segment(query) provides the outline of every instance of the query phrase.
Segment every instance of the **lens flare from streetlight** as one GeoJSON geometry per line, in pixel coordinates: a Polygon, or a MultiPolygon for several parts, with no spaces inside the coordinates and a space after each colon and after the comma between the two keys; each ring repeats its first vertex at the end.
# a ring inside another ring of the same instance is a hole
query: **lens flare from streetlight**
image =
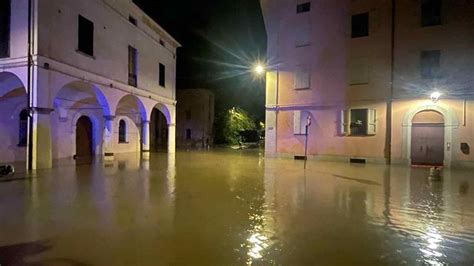
{"type": "Polygon", "coordinates": [[[439,99],[442,94],[441,93],[436,91],[437,92],[433,92],[430,96],[431,100],[435,103],[438,102],[439,99]]]}
{"type": "Polygon", "coordinates": [[[256,64],[255,71],[258,75],[259,75],[263,74],[265,70],[264,66],[260,64],[258,64],[257,66],[256,64]]]}

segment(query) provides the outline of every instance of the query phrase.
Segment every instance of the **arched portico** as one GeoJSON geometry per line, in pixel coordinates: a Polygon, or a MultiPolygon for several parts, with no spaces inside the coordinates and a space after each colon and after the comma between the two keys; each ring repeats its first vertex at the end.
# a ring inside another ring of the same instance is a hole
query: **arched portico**
{"type": "Polygon", "coordinates": [[[25,162],[27,154],[26,152],[27,148],[26,142],[27,134],[28,113],[26,109],[28,100],[25,86],[22,80],[22,77],[13,72],[0,72],[0,127],[1,131],[0,138],[0,163],[4,163],[25,162]]]}
{"type": "Polygon", "coordinates": [[[174,105],[159,103],[155,103],[151,107],[150,115],[149,122],[150,120],[149,131],[150,145],[151,149],[155,150],[166,149],[168,153],[175,153],[175,135],[176,129],[175,120],[176,122],[175,113],[175,107],[174,105]]]}
{"type": "Polygon", "coordinates": [[[72,158],[76,153],[78,143],[77,128],[78,122],[81,117],[87,117],[92,123],[91,135],[87,135],[92,146],[93,155],[98,155],[103,154],[105,137],[109,135],[113,128],[107,125],[106,121],[108,117],[112,117],[109,102],[99,86],[94,84],[82,81],[73,81],[66,84],[58,90],[53,102],[54,112],[51,117],[52,129],[52,134],[54,141],[52,145],[53,159],[72,158]]]}
{"type": "Polygon", "coordinates": [[[142,150],[148,150],[146,139],[145,132],[148,132],[148,116],[144,104],[140,98],[134,95],[129,94],[124,96],[118,101],[115,112],[114,127],[115,128],[112,140],[111,140],[114,151],[119,153],[128,152],[139,152],[142,150]],[[120,129],[122,129],[122,134],[126,134],[124,136],[120,137],[120,129]]]}
{"type": "Polygon", "coordinates": [[[412,107],[404,116],[402,126],[403,130],[402,149],[402,158],[406,161],[411,165],[412,151],[412,137],[413,121],[416,115],[424,111],[433,111],[441,114],[444,120],[444,167],[451,167],[452,157],[452,153],[453,139],[455,135],[455,130],[459,127],[459,123],[457,118],[454,112],[447,106],[443,105],[440,103],[432,104],[425,104],[412,107]]]}

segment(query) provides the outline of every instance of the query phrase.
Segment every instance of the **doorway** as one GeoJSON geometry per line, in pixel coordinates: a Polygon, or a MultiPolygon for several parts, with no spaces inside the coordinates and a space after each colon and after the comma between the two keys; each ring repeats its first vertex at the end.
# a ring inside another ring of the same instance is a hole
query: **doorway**
{"type": "Polygon", "coordinates": [[[92,122],[89,117],[83,116],[78,119],[76,126],[76,159],[88,159],[92,158],[94,153],[93,148],[93,127],[92,122]]]}
{"type": "Polygon", "coordinates": [[[443,115],[435,111],[429,110],[420,112],[414,117],[412,122],[411,159],[412,165],[437,166],[443,166],[444,162],[444,151],[445,127],[443,115]]]}

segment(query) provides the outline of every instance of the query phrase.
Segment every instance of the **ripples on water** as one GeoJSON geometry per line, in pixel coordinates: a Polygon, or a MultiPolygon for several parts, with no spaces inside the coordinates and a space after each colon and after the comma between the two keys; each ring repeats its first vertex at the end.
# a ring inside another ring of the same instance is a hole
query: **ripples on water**
{"type": "Polygon", "coordinates": [[[65,258],[90,264],[107,265],[194,265],[198,264],[213,265],[271,264],[286,265],[371,265],[377,264],[438,265],[453,264],[474,265],[474,175],[469,171],[445,171],[443,182],[428,182],[426,169],[413,169],[399,166],[387,167],[379,165],[358,166],[336,163],[308,162],[306,172],[301,161],[265,159],[259,153],[225,152],[181,152],[174,156],[152,155],[150,162],[139,162],[132,158],[105,168],[100,165],[62,168],[39,173],[39,178],[29,181],[0,183],[0,263],[33,261],[41,263],[65,258]],[[47,241],[47,247],[33,254],[26,246],[37,241],[47,241]]]}

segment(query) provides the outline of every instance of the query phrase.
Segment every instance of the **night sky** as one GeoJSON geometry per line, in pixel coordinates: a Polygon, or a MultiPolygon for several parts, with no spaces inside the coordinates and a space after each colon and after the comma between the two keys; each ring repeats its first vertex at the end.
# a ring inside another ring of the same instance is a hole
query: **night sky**
{"type": "Polygon", "coordinates": [[[134,2],[153,18],[167,31],[184,46],[178,50],[177,71],[177,89],[204,88],[210,89],[216,95],[216,114],[234,106],[244,108],[256,119],[264,121],[264,83],[262,78],[257,78],[253,73],[249,73],[251,66],[259,59],[264,60],[266,48],[266,35],[259,0],[193,0],[182,1],[170,0],[135,0],[134,2]]]}

